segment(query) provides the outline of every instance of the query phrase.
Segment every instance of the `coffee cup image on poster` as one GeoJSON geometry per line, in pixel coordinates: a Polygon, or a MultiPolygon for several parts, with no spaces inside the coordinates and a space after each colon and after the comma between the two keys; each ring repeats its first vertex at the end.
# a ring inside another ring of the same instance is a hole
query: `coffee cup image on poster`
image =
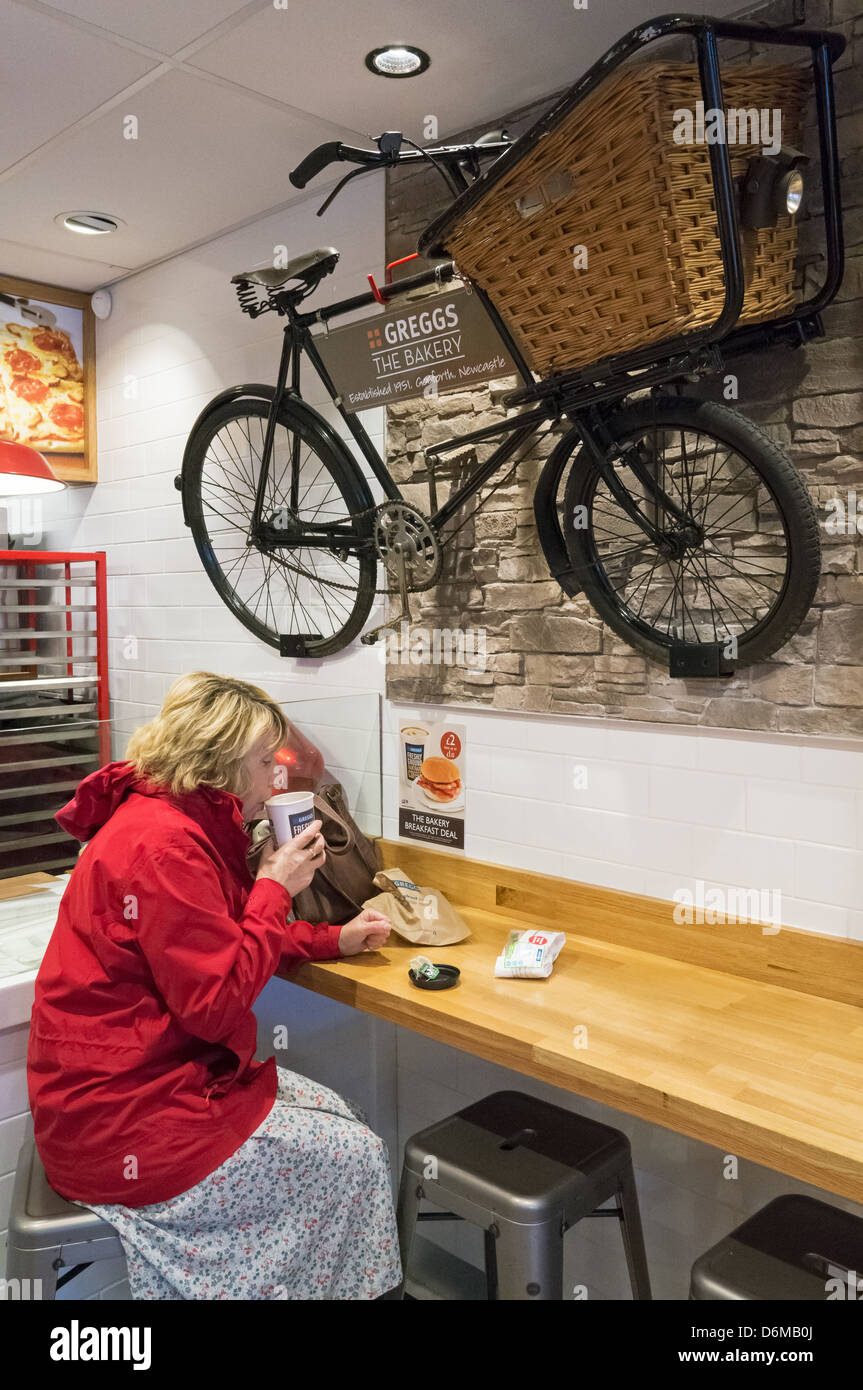
{"type": "Polygon", "coordinates": [[[401,721],[399,728],[399,835],[407,838],[464,849],[464,821],[466,802],[466,730],[464,725],[445,721],[427,721],[415,719],[401,721]]]}

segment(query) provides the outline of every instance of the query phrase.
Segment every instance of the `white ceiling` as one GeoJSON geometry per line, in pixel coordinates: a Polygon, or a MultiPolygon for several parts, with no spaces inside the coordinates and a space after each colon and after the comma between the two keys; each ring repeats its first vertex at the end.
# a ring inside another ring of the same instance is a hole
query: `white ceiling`
{"type": "MultiPolygon", "coordinates": [[[[568,86],[628,28],[667,9],[661,0],[587,0],[587,9],[575,9],[573,0],[324,0],[54,0],[0,0],[0,272],[90,290],[307,195],[292,188],[286,175],[315,144],[336,139],[363,146],[384,129],[397,129],[424,145],[424,118],[436,115],[441,139],[568,86]],[[430,70],[415,79],[393,81],[374,76],[363,65],[366,52],[390,42],[417,44],[431,56],[430,70]],[[72,210],[97,210],[119,217],[124,225],[108,238],[86,238],[56,226],[55,214],[72,210]],[[138,139],[124,139],[124,119],[137,116],[138,139]]],[[[318,198],[345,169],[321,174],[312,186],[318,198]]],[[[731,14],[741,0],[710,0],[710,14],[731,14]]]]}

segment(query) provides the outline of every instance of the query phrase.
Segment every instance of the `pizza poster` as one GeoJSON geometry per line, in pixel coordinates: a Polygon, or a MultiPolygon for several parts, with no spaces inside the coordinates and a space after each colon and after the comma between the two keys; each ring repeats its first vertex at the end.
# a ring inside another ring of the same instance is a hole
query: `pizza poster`
{"type": "Polygon", "coordinates": [[[85,450],[85,328],[82,308],[10,292],[25,288],[24,284],[0,280],[0,440],[26,445],[44,453],[82,455],[85,450]]]}
{"type": "Polygon", "coordinates": [[[447,721],[411,720],[400,723],[398,737],[399,772],[398,781],[399,809],[399,836],[406,838],[464,850],[464,829],[466,794],[466,727],[447,721]]]}

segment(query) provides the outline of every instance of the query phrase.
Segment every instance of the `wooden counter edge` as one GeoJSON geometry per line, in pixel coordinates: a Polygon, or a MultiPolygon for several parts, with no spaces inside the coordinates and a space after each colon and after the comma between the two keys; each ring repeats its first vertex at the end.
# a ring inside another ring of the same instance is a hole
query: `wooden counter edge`
{"type": "Polygon", "coordinates": [[[330,969],[335,962],[308,962],[280,973],[280,977],[324,996],[474,1056],[597,1102],[795,1178],[863,1204],[863,1162],[810,1142],[787,1135],[741,1115],[718,1110],[609,1071],[591,1067],[580,1057],[567,1062],[555,1051],[513,1035],[502,1036],[459,1015],[439,1012],[433,998],[402,998],[364,978],[330,969]]]}

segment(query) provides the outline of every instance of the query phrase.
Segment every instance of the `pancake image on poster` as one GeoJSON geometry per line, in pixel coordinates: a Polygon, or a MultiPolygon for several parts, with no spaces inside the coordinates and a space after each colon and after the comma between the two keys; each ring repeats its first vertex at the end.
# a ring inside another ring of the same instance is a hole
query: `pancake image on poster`
{"type": "Polygon", "coordinates": [[[462,806],[464,790],[459,771],[454,761],[443,757],[429,757],[423,761],[419,776],[414,784],[418,794],[424,803],[437,809],[441,808],[462,806]]]}

